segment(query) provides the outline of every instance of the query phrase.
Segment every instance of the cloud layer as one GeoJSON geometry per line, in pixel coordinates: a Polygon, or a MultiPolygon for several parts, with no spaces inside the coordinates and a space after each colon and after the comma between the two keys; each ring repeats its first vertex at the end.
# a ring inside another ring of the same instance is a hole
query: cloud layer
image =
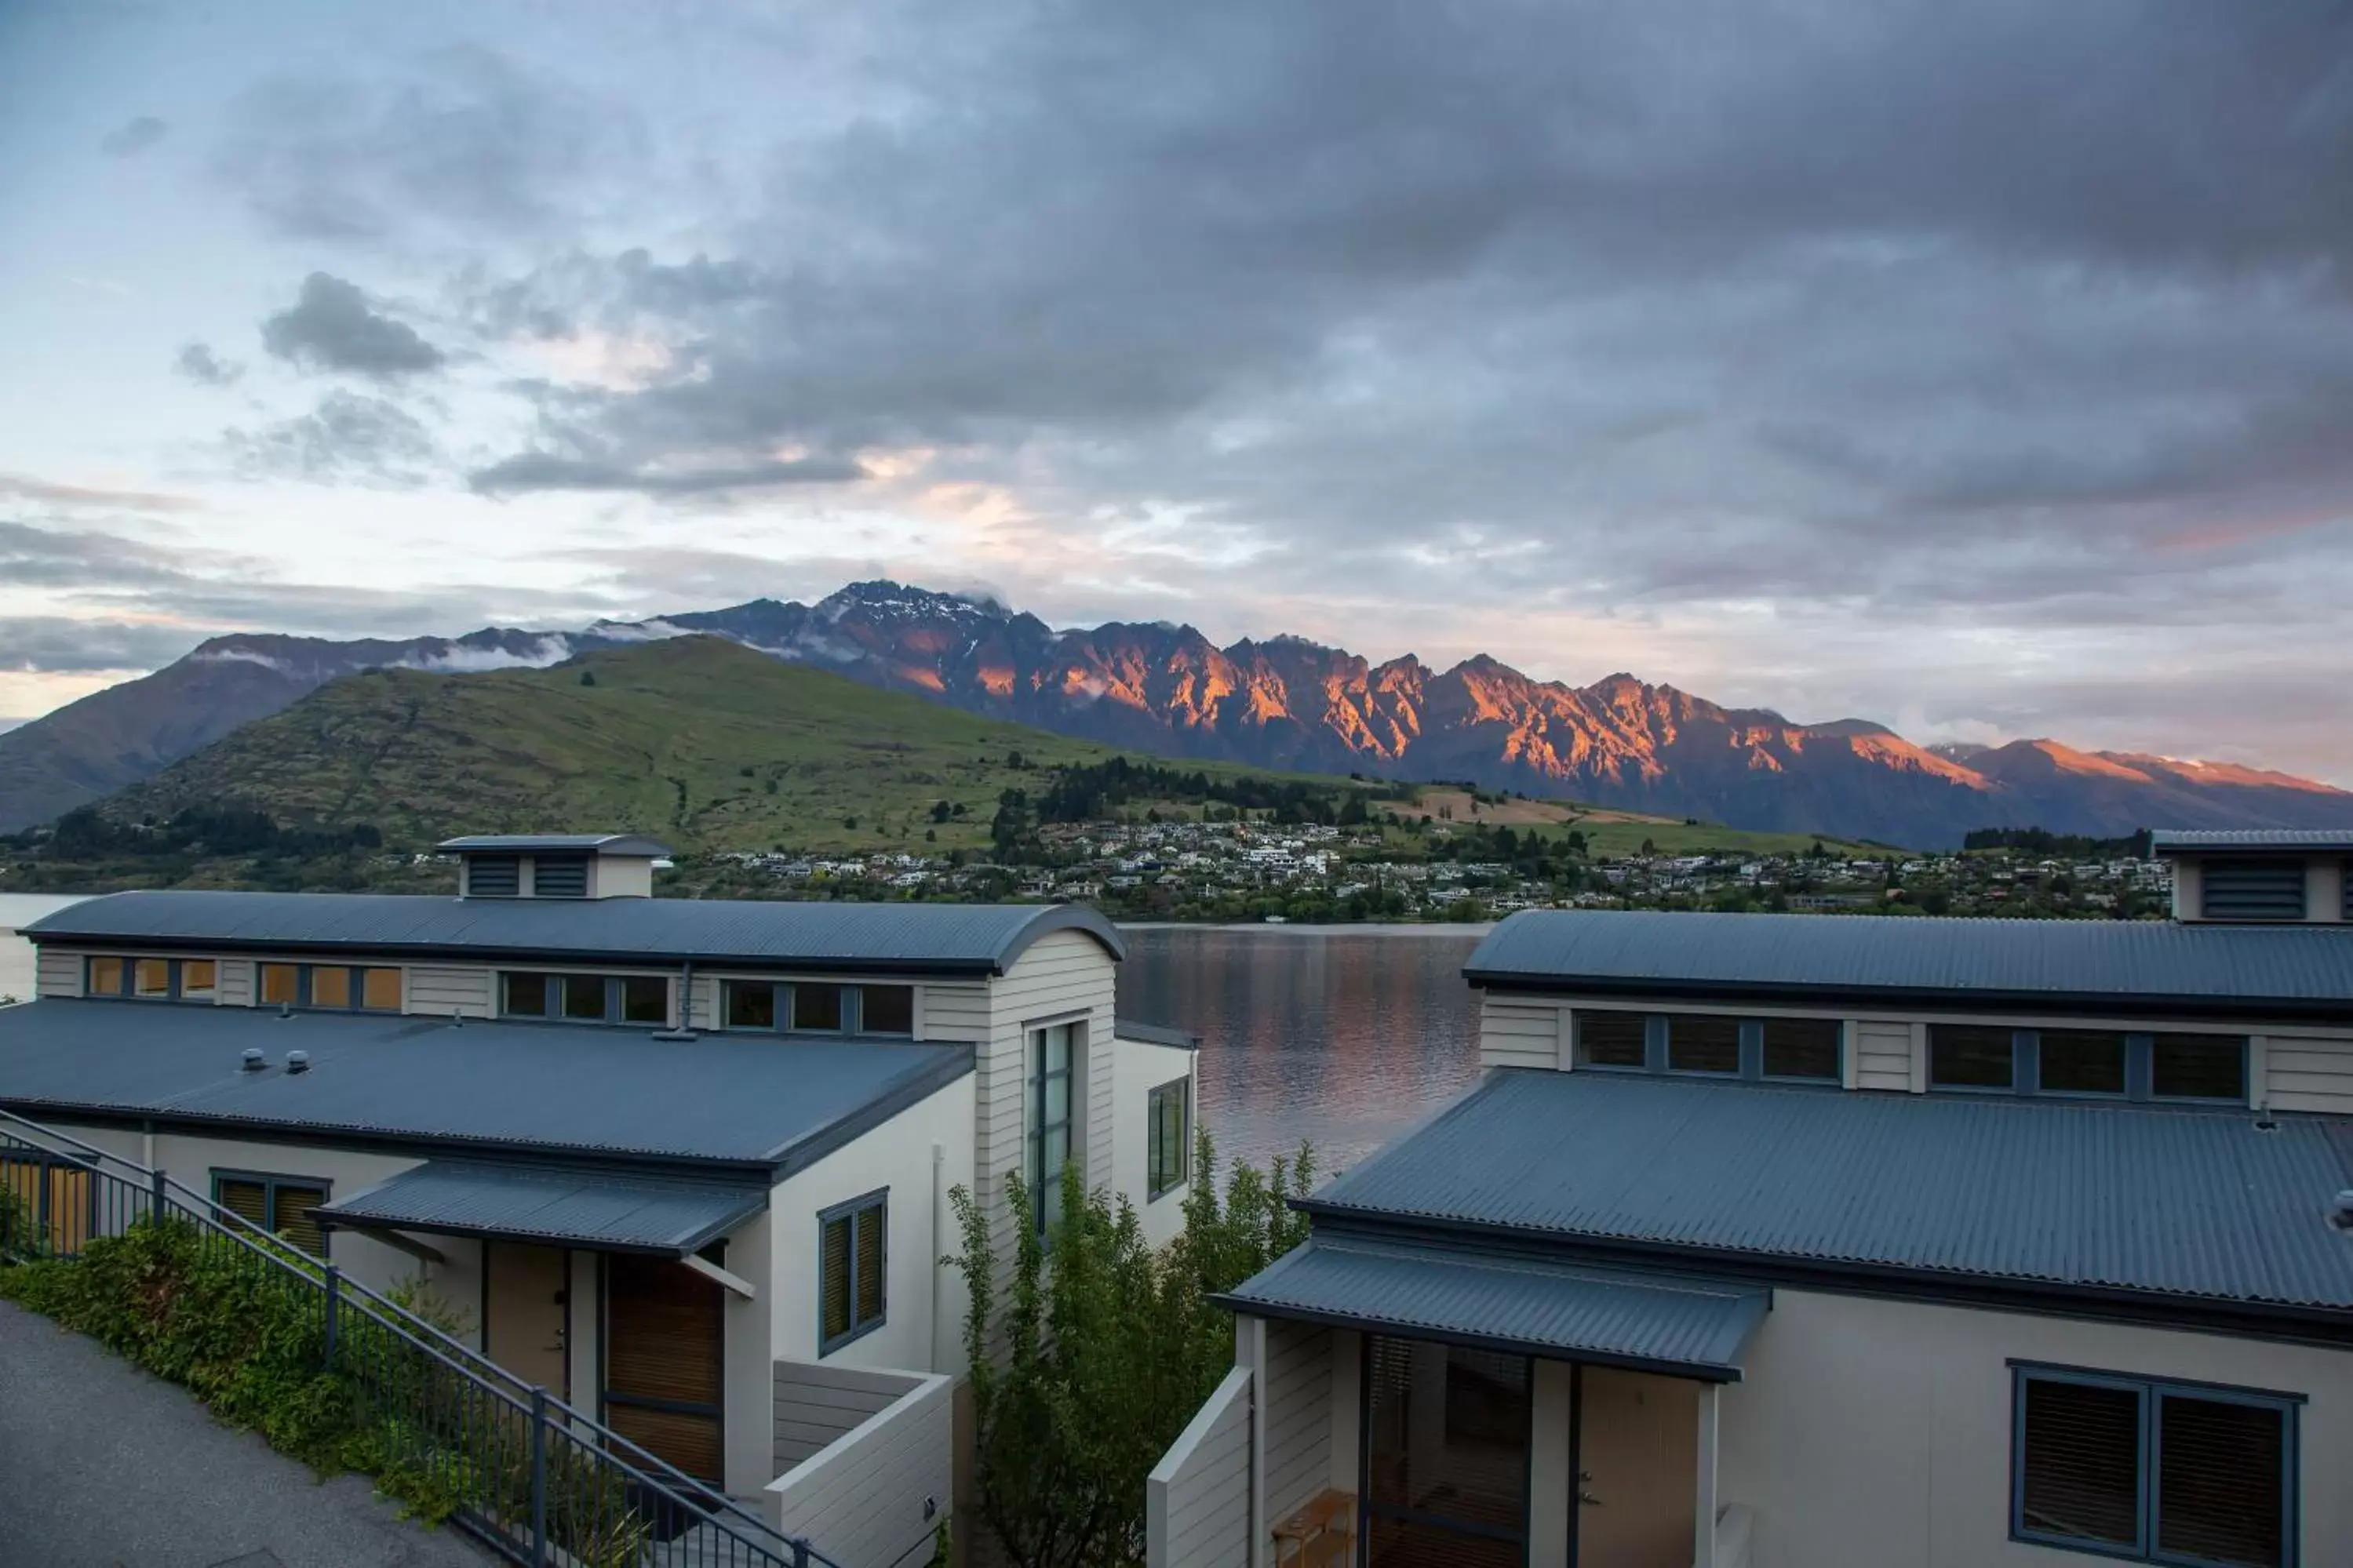
{"type": "Polygon", "coordinates": [[[406,324],[374,310],[357,286],[324,272],[313,272],[304,280],[296,304],[268,318],[262,324],[262,342],[270,353],[306,369],[351,372],[382,380],[440,368],[447,356],[406,324]]]}

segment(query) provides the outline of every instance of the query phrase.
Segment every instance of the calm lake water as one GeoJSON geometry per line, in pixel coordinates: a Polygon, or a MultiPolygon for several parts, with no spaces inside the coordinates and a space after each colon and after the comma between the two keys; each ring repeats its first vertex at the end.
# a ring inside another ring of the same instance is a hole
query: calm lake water
{"type": "Polygon", "coordinates": [[[1312,1141],[1324,1172],[1351,1164],[1476,1079],[1476,1000],[1460,973],[1481,933],[1440,928],[1319,929],[1128,927],[1129,957],[1120,969],[1118,1011],[1124,1017],[1180,1027],[1204,1037],[1199,1070],[1201,1111],[1220,1154],[1258,1163],[1312,1141]]]}

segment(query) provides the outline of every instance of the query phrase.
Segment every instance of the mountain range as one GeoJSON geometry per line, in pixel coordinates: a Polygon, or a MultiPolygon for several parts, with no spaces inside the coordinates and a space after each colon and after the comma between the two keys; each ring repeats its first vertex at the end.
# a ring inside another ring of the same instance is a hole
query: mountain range
{"type": "Polygon", "coordinates": [[[851,584],[812,605],[761,598],[730,607],[565,631],[482,630],[459,638],[344,641],[242,633],[213,638],[165,669],[106,689],[0,736],[0,832],[33,826],[132,784],[338,678],[373,668],[448,673],[553,665],[591,651],[700,632],[974,712],[1138,752],[1228,761],[1274,769],[1456,781],[1769,830],[1817,832],[1926,847],[1955,845],[1972,827],[2037,826],[2057,832],[2117,836],[2148,826],[2231,827],[2339,826],[2353,820],[2353,793],[2278,773],[2133,753],[2080,751],[2049,740],[1923,748],[1867,720],[1800,724],[1766,709],[1733,709],[1620,672],[1585,687],[1539,680],[1484,655],[1440,670],[1409,654],[1382,662],[1287,635],[1219,647],[1187,625],[1122,622],[1064,631],[987,600],[873,581],[851,584]]]}

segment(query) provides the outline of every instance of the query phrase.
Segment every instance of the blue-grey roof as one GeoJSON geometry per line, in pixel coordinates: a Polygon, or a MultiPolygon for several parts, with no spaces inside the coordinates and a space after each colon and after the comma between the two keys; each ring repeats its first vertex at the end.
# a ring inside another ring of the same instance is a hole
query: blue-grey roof
{"type": "Polygon", "coordinates": [[[436,847],[443,853],[571,851],[593,851],[604,855],[664,858],[673,853],[669,847],[644,836],[617,834],[516,834],[465,836],[446,840],[436,847]]]}
{"type": "Polygon", "coordinates": [[[1626,1270],[1604,1270],[1529,1259],[1484,1258],[1441,1247],[1317,1237],[1220,1299],[1227,1305],[1257,1315],[1337,1324],[1517,1352],[1623,1365],[1719,1382],[1740,1378],[1740,1351],[1770,1306],[1765,1289],[1626,1270]]]}
{"type": "Polygon", "coordinates": [[[2292,851],[2353,852],[2353,826],[2337,829],[2253,829],[2156,830],[2151,833],[2152,854],[2161,857],[2179,851],[2292,851]]]}
{"type": "Polygon", "coordinates": [[[392,1227],[439,1234],[516,1237],[610,1250],[637,1250],[686,1257],[765,1208],[769,1194],[765,1185],[733,1184],[436,1159],[315,1210],[329,1224],[392,1227]]]}
{"type": "Polygon", "coordinates": [[[1116,930],[1103,916],[1082,906],[643,899],[583,900],[473,900],[413,895],[164,890],[122,892],[90,899],[36,922],[26,933],[35,940],[165,944],[235,950],[299,946],[312,952],[492,954],[592,962],[705,963],[816,968],[844,973],[1001,973],[1039,937],[1060,929],[1084,931],[1117,960],[1125,954],[1116,930]]]}
{"type": "Polygon", "coordinates": [[[1698,912],[1544,910],[1514,913],[1473,951],[1463,972],[1474,985],[1621,994],[1820,997],[1846,996],[1950,1005],[2123,1005],[2137,1010],[2226,1012],[2353,1017],[2353,928],[2328,925],[2251,927],[2154,921],[2010,920],[1698,912]]]}
{"type": "Polygon", "coordinates": [[[2245,1112],[1773,1087],[1575,1072],[1500,1069],[1435,1119],[1326,1185],[1306,1204],[1319,1216],[1458,1227],[1641,1252],[1799,1260],[1874,1271],[2032,1282],[2040,1286],[2353,1311],[2353,1236],[2327,1223],[2331,1195],[2353,1181],[2332,1139],[2342,1125],[2327,1118],[2281,1116],[2268,1131],[2245,1112]]]}
{"type": "Polygon", "coordinates": [[[49,998],[0,1011],[0,1104],[42,1120],[79,1111],[217,1125],[297,1130],[442,1146],[584,1152],[797,1169],[972,1069],[971,1046],[717,1033],[681,1042],[630,1027],[353,1015],[102,1000],[49,998]],[[255,1074],[239,1070],[243,1049],[261,1048],[271,1067],[255,1074]],[[287,1052],[308,1051],[309,1071],[286,1073],[287,1052]]]}
{"type": "Polygon", "coordinates": [[[1198,1051],[1201,1044],[1201,1037],[1180,1028],[1146,1023],[1128,1018],[1115,1018],[1113,1032],[1114,1037],[1136,1042],[1198,1051]]]}

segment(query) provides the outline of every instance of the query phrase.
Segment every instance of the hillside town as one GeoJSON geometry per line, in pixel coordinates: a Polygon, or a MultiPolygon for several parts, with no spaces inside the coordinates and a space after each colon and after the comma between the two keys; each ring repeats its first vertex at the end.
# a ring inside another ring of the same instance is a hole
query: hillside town
{"type": "Polygon", "coordinates": [[[1582,834],[1548,836],[1440,824],[1416,829],[1232,820],[1100,823],[1045,827],[1018,860],[901,850],[828,858],[781,851],[724,855],[680,864],[680,874],[711,892],[741,896],[1090,902],[1119,919],[1313,922],[1383,921],[1484,921],[1524,909],[1630,909],[2154,920],[2166,911],[2163,864],[2129,854],[2042,856],[2012,849],[1868,856],[1834,853],[1820,843],[1799,853],[1662,852],[1647,844],[1628,854],[1585,853],[1582,834]]]}

